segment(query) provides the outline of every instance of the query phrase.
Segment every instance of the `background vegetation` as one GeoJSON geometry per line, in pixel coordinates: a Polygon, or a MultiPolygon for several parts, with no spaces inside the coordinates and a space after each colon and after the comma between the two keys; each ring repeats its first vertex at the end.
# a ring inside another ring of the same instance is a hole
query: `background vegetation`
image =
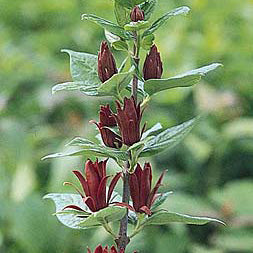
{"type": "MultiPolygon", "coordinates": [[[[147,229],[134,240],[129,250],[138,249],[142,252],[177,253],[246,253],[253,252],[253,125],[253,46],[253,0],[160,0],[155,16],[159,16],[167,10],[183,5],[188,5],[192,10],[190,15],[173,19],[157,33],[156,42],[160,50],[164,64],[164,76],[168,76],[213,62],[222,62],[225,67],[210,74],[198,85],[193,88],[183,88],[162,93],[153,99],[145,114],[150,126],[159,120],[165,128],[188,119],[199,113],[204,115],[199,124],[181,145],[171,151],[155,157],[152,163],[157,173],[166,168],[168,169],[163,190],[173,190],[174,193],[165,204],[170,210],[192,214],[207,215],[225,220],[229,226],[223,227],[212,224],[199,227],[174,224],[167,226],[147,229]]],[[[0,0],[0,200],[0,252],[9,253],[34,253],[55,252],[78,253],[85,252],[87,244],[93,248],[99,239],[103,244],[112,242],[102,230],[75,231],[64,227],[51,215],[54,211],[53,203],[42,200],[42,196],[48,192],[73,191],[66,186],[62,187],[62,181],[76,181],[70,170],[83,167],[84,158],[78,157],[43,161],[39,159],[46,154],[63,150],[64,144],[74,136],[95,136],[96,130],[88,121],[96,116],[100,103],[107,103],[107,99],[97,100],[75,92],[51,94],[51,87],[58,82],[70,80],[68,56],[59,52],[62,47],[97,54],[100,42],[104,37],[102,29],[91,23],[79,20],[82,13],[93,13],[112,20],[112,1],[106,0],[45,0],[41,1],[27,0],[0,0]]],[[[118,61],[124,57],[123,53],[115,53],[118,61]]],[[[114,171],[114,163],[109,167],[114,171]]]]}

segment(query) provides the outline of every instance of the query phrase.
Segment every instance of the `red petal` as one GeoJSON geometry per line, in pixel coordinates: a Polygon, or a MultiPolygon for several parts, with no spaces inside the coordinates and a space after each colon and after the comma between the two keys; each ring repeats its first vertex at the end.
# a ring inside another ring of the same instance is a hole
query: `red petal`
{"type": "Polygon", "coordinates": [[[113,204],[116,206],[125,207],[134,212],[137,210],[133,209],[135,208],[130,205],[126,203],[122,202],[114,202],[113,204]]]}
{"type": "Polygon", "coordinates": [[[97,192],[97,209],[101,209],[105,207],[106,207],[107,203],[106,202],[106,186],[107,178],[110,176],[106,176],[108,177],[104,177],[101,181],[97,192]]]}
{"type": "Polygon", "coordinates": [[[66,206],[62,209],[65,210],[68,208],[74,209],[80,211],[86,212],[86,211],[79,207],[75,205],[70,205],[66,206]]]}
{"type": "Polygon", "coordinates": [[[151,192],[150,194],[147,202],[147,206],[150,208],[152,203],[153,203],[154,198],[158,190],[158,189],[161,185],[161,183],[166,171],[163,171],[163,172],[157,182],[155,186],[151,192]]]}
{"type": "Polygon", "coordinates": [[[87,253],[92,253],[92,252],[87,246],[87,253]]]}
{"type": "Polygon", "coordinates": [[[140,189],[140,206],[143,206],[147,204],[147,201],[150,193],[151,187],[150,177],[151,173],[151,167],[149,163],[145,163],[144,168],[144,170],[142,172],[141,182],[140,189]]]}
{"type": "Polygon", "coordinates": [[[100,183],[100,179],[98,173],[97,167],[93,164],[91,160],[88,160],[86,163],[85,169],[86,171],[86,178],[90,193],[90,195],[95,201],[96,202],[97,195],[97,191],[100,183]]]}
{"type": "Polygon", "coordinates": [[[136,211],[138,211],[140,204],[140,198],[139,183],[136,175],[135,174],[131,174],[130,173],[129,178],[130,193],[133,203],[133,205],[136,211]]]}
{"type": "Polygon", "coordinates": [[[93,198],[89,196],[90,197],[85,197],[83,200],[85,204],[89,207],[89,209],[93,212],[97,211],[95,202],[93,198]]]}
{"type": "Polygon", "coordinates": [[[115,247],[116,246],[112,246],[110,252],[111,253],[117,253],[117,251],[115,247]]]}
{"type": "Polygon", "coordinates": [[[107,204],[109,204],[113,191],[118,181],[121,176],[121,173],[117,173],[112,180],[109,187],[107,199],[107,204]]]}
{"type": "Polygon", "coordinates": [[[143,206],[138,210],[142,211],[148,215],[151,215],[152,214],[150,209],[146,206],[143,206]]]}
{"type": "Polygon", "coordinates": [[[103,253],[103,249],[101,245],[100,245],[98,246],[97,246],[94,252],[95,253],[103,253]]]}
{"type": "Polygon", "coordinates": [[[74,170],[73,172],[77,177],[79,180],[86,195],[87,196],[91,195],[90,194],[89,188],[87,182],[80,171],[74,170]]]}

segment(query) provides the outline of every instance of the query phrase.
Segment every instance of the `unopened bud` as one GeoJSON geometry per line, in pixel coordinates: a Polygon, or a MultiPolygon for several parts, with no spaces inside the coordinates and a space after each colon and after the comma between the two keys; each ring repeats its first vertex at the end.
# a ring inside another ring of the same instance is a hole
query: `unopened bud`
{"type": "Polygon", "coordinates": [[[133,22],[142,21],[144,20],[144,11],[143,11],[137,6],[135,6],[132,10],[130,16],[130,17],[133,22]]]}
{"type": "Polygon", "coordinates": [[[117,69],[115,60],[112,54],[106,41],[103,41],[101,44],[100,51],[98,54],[98,75],[101,81],[104,82],[111,78],[112,76],[118,72],[117,69]]]}
{"type": "Polygon", "coordinates": [[[143,74],[144,80],[153,79],[160,79],[162,75],[163,71],[163,65],[160,56],[160,54],[157,49],[156,45],[153,45],[150,50],[149,54],[146,57],[143,68],[143,74]]]}

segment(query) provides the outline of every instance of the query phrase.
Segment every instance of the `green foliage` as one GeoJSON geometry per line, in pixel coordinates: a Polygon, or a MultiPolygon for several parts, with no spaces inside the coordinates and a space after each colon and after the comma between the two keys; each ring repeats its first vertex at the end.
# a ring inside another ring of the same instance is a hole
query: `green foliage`
{"type": "Polygon", "coordinates": [[[180,7],[168,12],[162,16],[162,17],[158,19],[151,25],[149,29],[148,29],[144,32],[143,37],[147,36],[148,35],[152,34],[159,28],[169,19],[175,16],[184,14],[183,15],[187,14],[190,10],[189,7],[185,6],[181,7],[180,7]]]}
{"type": "Polygon", "coordinates": [[[120,220],[126,213],[126,208],[111,206],[94,213],[88,213],[73,211],[63,211],[63,208],[69,205],[77,205],[83,209],[88,211],[88,207],[84,204],[82,199],[79,194],[65,194],[51,193],[43,197],[46,199],[51,199],[54,201],[56,208],[56,215],[59,221],[66,226],[70,228],[77,229],[87,229],[92,228],[103,225],[107,223],[120,220]],[[80,216],[88,215],[85,217],[80,217],[80,216]]]}
{"type": "Polygon", "coordinates": [[[145,220],[142,225],[146,226],[147,225],[164,225],[168,224],[172,222],[179,222],[187,224],[199,225],[203,225],[208,223],[211,222],[217,222],[223,224],[225,224],[224,223],[216,219],[204,217],[195,217],[187,215],[180,214],[166,211],[161,211],[156,213],[149,218],[145,219],[145,220]]]}
{"type": "Polygon", "coordinates": [[[103,28],[116,35],[124,39],[129,39],[130,35],[121,27],[115,24],[110,21],[104,19],[96,16],[97,15],[89,14],[83,14],[82,16],[82,20],[88,20],[96,23],[103,28]]]}
{"type": "Polygon", "coordinates": [[[167,129],[155,136],[154,136],[145,143],[142,151],[140,155],[146,157],[160,152],[166,150],[164,149],[172,148],[177,144],[188,134],[195,124],[196,123],[196,119],[192,119],[177,126],[167,129]]]}
{"type": "Polygon", "coordinates": [[[202,76],[204,76],[210,71],[214,70],[222,65],[217,63],[213,63],[213,64],[206,66],[193,70],[187,72],[170,78],[164,79],[150,79],[144,82],[144,88],[146,92],[150,95],[152,95],[160,91],[162,91],[168,89],[179,87],[188,87],[193,85],[199,82],[200,81],[202,76]]]}

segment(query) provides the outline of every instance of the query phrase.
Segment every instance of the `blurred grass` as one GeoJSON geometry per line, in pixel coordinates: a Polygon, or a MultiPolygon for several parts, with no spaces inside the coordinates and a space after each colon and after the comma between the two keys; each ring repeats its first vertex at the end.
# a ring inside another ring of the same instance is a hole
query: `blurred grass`
{"type": "MultiPolygon", "coordinates": [[[[154,252],[193,253],[208,253],[253,252],[253,218],[252,214],[253,156],[253,116],[252,112],[253,100],[253,46],[253,0],[225,0],[160,0],[154,18],[168,10],[185,4],[192,8],[191,14],[186,17],[178,17],[169,21],[155,36],[164,64],[164,76],[170,76],[212,62],[220,62],[224,64],[224,68],[210,74],[198,85],[192,89],[184,88],[161,93],[154,98],[146,112],[145,118],[150,126],[159,120],[165,128],[186,120],[199,113],[204,115],[203,119],[186,140],[170,153],[164,153],[154,158],[152,162],[157,174],[164,168],[169,168],[163,190],[169,189],[175,192],[165,205],[170,210],[192,214],[207,215],[224,219],[229,225],[225,228],[211,224],[203,227],[185,226],[174,224],[170,226],[148,228],[134,240],[128,251],[139,248],[141,252],[154,252]]],[[[59,52],[62,47],[96,54],[104,32],[94,24],[80,21],[80,14],[85,13],[95,13],[100,16],[114,20],[111,1],[87,0],[66,1],[50,0],[37,1],[29,0],[0,0],[0,192],[0,252],[12,253],[69,252],[74,253],[84,252],[87,245],[94,248],[97,243],[111,243],[110,239],[102,230],[74,231],[64,227],[50,214],[54,212],[52,203],[45,202],[40,198],[49,191],[61,192],[72,190],[62,186],[62,182],[68,180],[75,181],[70,170],[83,167],[83,158],[68,158],[43,162],[39,159],[46,154],[62,150],[66,142],[74,136],[82,135],[94,138],[95,133],[94,127],[87,122],[91,119],[95,119],[100,103],[109,102],[105,99],[95,99],[83,96],[76,92],[51,95],[51,88],[55,83],[70,80],[68,56],[59,52]]],[[[122,53],[115,52],[118,63],[124,58],[122,53]]]]}

